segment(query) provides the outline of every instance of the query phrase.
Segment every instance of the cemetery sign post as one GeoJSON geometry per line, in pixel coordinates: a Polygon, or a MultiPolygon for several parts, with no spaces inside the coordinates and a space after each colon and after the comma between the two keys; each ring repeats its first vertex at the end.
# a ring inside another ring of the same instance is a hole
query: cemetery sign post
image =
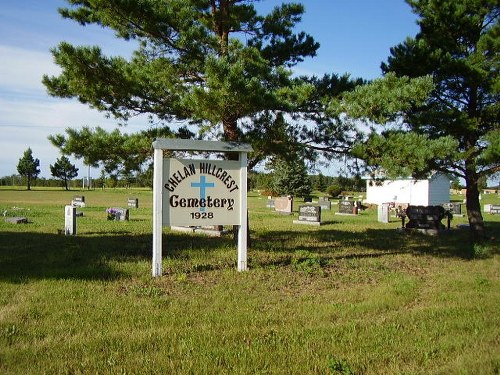
{"type": "Polygon", "coordinates": [[[162,226],[169,226],[238,225],[238,235],[238,256],[237,267],[239,271],[246,271],[247,264],[247,153],[252,151],[251,146],[232,142],[204,141],[176,139],[158,139],[153,142],[154,154],[153,201],[153,246],[152,273],[153,277],[162,276],[162,226]],[[206,160],[164,158],[162,150],[177,151],[195,151],[207,153],[239,153],[239,160],[206,160]]]}

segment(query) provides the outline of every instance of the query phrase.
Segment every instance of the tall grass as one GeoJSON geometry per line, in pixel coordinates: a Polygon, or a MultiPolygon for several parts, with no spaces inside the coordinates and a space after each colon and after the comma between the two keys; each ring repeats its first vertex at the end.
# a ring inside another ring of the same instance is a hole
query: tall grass
{"type": "Polygon", "coordinates": [[[151,279],[151,192],[123,190],[78,192],[85,195],[88,204],[77,224],[78,235],[73,237],[57,234],[64,223],[64,207],[76,193],[48,190],[31,191],[0,190],[0,210],[28,217],[30,224],[16,225],[0,221],[0,374],[478,374],[494,374],[500,371],[500,318],[498,312],[500,304],[498,241],[500,234],[500,216],[485,216],[491,239],[484,257],[472,259],[468,230],[456,229],[466,218],[454,218],[452,231],[436,237],[409,234],[399,231],[400,223],[395,217],[389,224],[377,223],[375,209],[368,209],[356,217],[336,215],[332,212],[323,212],[324,225],[317,227],[294,225],[291,217],[278,215],[265,208],[265,200],[253,193],[249,199],[252,245],[249,251],[249,272],[236,272],[236,250],[231,237],[215,238],[164,231],[163,277],[151,279]],[[106,221],[105,207],[126,205],[127,196],[139,196],[140,209],[131,209],[129,222],[106,221]]]}

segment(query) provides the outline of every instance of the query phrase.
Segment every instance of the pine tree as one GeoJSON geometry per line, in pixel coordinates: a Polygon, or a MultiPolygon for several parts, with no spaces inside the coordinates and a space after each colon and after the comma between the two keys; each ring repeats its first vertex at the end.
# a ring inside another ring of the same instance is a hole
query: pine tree
{"type": "Polygon", "coordinates": [[[272,188],[275,193],[279,195],[289,195],[299,197],[305,197],[311,194],[312,188],[312,184],[307,172],[307,168],[303,160],[286,160],[280,159],[273,162],[274,171],[273,173],[272,188]]]}
{"type": "Polygon", "coordinates": [[[63,155],[60,159],[57,159],[54,165],[50,165],[50,169],[52,176],[56,178],[61,179],[64,184],[65,190],[69,190],[68,187],[68,182],[74,178],[78,175],[78,169],[75,165],[71,164],[69,159],[63,155]]]}
{"type": "MultiPolygon", "coordinates": [[[[56,63],[63,69],[59,76],[44,76],[43,82],[51,95],[64,98],[73,97],[120,120],[126,120],[138,114],[149,114],[153,119],[167,122],[173,119],[186,120],[199,125],[202,133],[212,132],[221,140],[253,142],[249,138],[256,126],[261,130],[271,127],[263,125],[273,123],[275,116],[268,116],[270,111],[289,111],[298,106],[312,92],[313,86],[303,80],[292,78],[290,68],[308,57],[314,57],[319,46],[309,34],[294,31],[305,9],[301,4],[288,3],[277,6],[267,15],[259,15],[253,4],[258,0],[168,0],[164,1],[148,0],[137,2],[126,0],[97,0],[93,1],[67,0],[71,7],[60,10],[61,15],[83,25],[96,24],[113,30],[117,37],[137,43],[138,48],[130,59],[105,56],[99,47],[77,47],[64,42],[52,50],[56,63]]],[[[266,137],[267,142],[272,143],[274,138],[266,137]]],[[[254,165],[258,160],[250,160],[254,165]]]]}
{"type": "Polygon", "coordinates": [[[439,171],[464,180],[466,185],[466,207],[473,240],[480,241],[485,238],[485,228],[480,206],[478,185],[481,179],[500,171],[500,111],[499,100],[500,78],[499,74],[500,56],[500,7],[497,0],[407,0],[419,18],[420,33],[391,49],[391,55],[382,66],[385,77],[344,96],[342,103],[335,111],[345,113],[354,118],[363,118],[382,125],[388,125],[384,132],[375,132],[354,150],[356,155],[374,167],[382,167],[391,177],[412,175],[420,178],[434,171],[439,171]]]}
{"type": "Polygon", "coordinates": [[[40,163],[39,159],[34,159],[31,148],[28,148],[24,153],[22,158],[19,161],[17,167],[18,173],[22,176],[26,177],[27,181],[27,190],[31,190],[31,184],[32,180],[37,178],[40,173],[40,169],[38,169],[40,163]]]}

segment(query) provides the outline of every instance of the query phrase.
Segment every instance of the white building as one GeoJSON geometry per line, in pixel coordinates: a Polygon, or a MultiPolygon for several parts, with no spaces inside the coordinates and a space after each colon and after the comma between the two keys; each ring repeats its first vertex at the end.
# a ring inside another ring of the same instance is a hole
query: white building
{"type": "Polygon", "coordinates": [[[418,180],[411,178],[401,178],[393,180],[384,180],[367,178],[366,193],[366,198],[365,203],[372,204],[392,203],[399,204],[421,205],[425,206],[438,205],[450,202],[450,181],[449,177],[441,173],[436,173],[426,179],[418,180]]]}

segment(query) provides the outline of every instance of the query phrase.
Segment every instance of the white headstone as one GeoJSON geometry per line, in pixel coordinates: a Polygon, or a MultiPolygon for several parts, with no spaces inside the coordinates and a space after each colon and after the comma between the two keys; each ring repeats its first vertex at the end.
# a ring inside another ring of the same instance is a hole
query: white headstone
{"type": "Polygon", "coordinates": [[[389,203],[383,203],[379,205],[378,206],[378,222],[387,223],[389,223],[389,203]]]}
{"type": "Polygon", "coordinates": [[[65,208],[65,227],[64,231],[65,235],[76,235],[76,207],[75,207],[71,205],[66,205],[65,208]]]}

